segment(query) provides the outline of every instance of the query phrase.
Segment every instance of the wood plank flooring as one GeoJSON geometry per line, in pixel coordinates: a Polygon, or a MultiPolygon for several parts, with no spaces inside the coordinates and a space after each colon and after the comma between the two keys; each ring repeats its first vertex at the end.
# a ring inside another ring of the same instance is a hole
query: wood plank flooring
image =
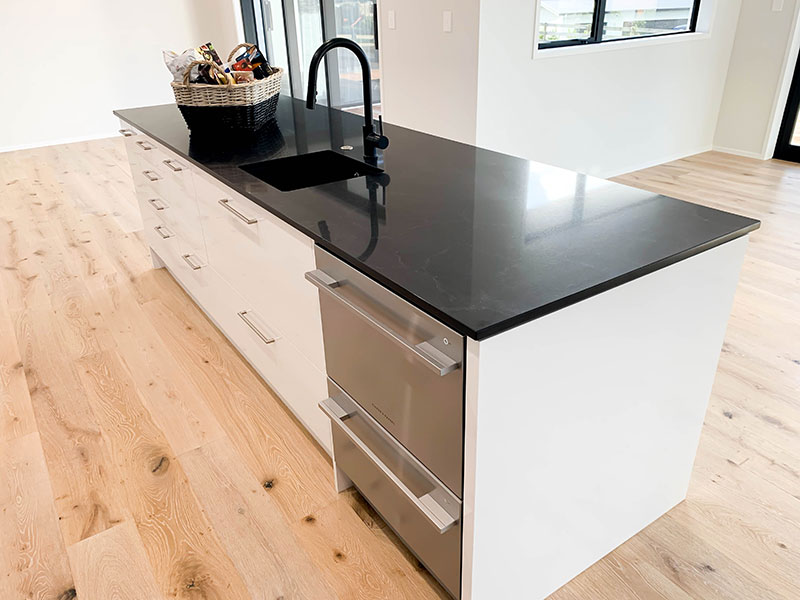
{"type": "MultiPolygon", "coordinates": [[[[145,247],[122,140],[111,139],[0,154],[0,597],[14,599],[312,599],[420,599],[448,597],[357,493],[334,494],[330,461],[240,356],[164,270],[153,270],[145,247]]],[[[618,178],[621,182],[762,219],[763,227],[752,236],[711,399],[688,500],[554,594],[553,599],[800,599],[800,165],[707,153],[618,178]]]]}

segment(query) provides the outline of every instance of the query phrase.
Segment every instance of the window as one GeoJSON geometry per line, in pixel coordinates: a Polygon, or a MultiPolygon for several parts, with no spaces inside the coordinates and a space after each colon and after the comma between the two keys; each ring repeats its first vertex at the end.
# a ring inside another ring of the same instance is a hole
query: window
{"type": "Polygon", "coordinates": [[[538,42],[540,48],[590,44],[626,39],[668,35],[695,31],[700,0],[540,0],[538,42]]]}
{"type": "MultiPolygon", "coordinates": [[[[312,56],[323,41],[336,37],[344,37],[355,41],[361,46],[368,58],[372,74],[372,95],[375,110],[379,110],[380,96],[380,71],[378,47],[379,40],[377,0],[241,0],[246,41],[259,44],[273,65],[282,67],[286,70],[283,92],[304,100],[306,93],[308,67],[312,56]]],[[[355,55],[347,51],[327,53],[326,60],[320,65],[319,76],[320,82],[317,99],[318,103],[347,110],[363,107],[361,69],[355,55]],[[328,70],[335,75],[328,78],[328,70]]]]}

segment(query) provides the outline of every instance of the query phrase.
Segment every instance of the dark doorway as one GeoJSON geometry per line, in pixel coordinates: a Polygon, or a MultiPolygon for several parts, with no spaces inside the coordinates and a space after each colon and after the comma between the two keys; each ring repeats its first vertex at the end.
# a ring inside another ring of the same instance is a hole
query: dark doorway
{"type": "Polygon", "coordinates": [[[774,153],[774,158],[796,162],[800,162],[800,127],[798,127],[798,113],[800,110],[800,60],[799,58],[794,71],[793,78],[784,114],[774,153]]]}

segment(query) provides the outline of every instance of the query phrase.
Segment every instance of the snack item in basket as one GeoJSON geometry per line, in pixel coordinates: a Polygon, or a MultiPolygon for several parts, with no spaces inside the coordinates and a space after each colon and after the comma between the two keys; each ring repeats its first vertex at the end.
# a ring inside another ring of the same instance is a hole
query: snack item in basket
{"type": "Polygon", "coordinates": [[[236,83],[249,83],[254,81],[254,73],[251,71],[231,71],[231,75],[233,76],[236,83]]]}
{"type": "MultiPolygon", "coordinates": [[[[212,69],[209,65],[201,65],[199,70],[200,76],[204,83],[217,84],[224,84],[235,83],[232,75],[223,75],[217,71],[212,69]]],[[[213,62],[222,67],[223,64],[212,43],[209,42],[200,46],[198,50],[203,56],[205,60],[213,62]]]]}
{"type": "MultiPolygon", "coordinates": [[[[204,60],[203,57],[197,49],[191,48],[179,54],[172,51],[163,51],[164,62],[171,73],[175,82],[182,82],[185,71],[189,64],[194,61],[204,60]]],[[[198,66],[193,66],[190,78],[190,82],[196,82],[200,76],[198,66]]]]}
{"type": "Polygon", "coordinates": [[[252,71],[254,75],[255,79],[262,79],[272,74],[273,70],[266,59],[257,47],[253,45],[237,58],[231,68],[234,71],[252,71]]]}

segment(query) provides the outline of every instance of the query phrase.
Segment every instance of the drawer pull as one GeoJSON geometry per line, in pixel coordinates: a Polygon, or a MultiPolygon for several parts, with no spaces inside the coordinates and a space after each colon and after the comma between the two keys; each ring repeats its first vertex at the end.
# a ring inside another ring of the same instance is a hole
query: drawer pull
{"type": "Polygon", "coordinates": [[[131,137],[135,135],[135,132],[129,129],[121,129],[120,128],[119,133],[125,137],[131,137]]]}
{"type": "Polygon", "coordinates": [[[167,166],[174,172],[179,172],[183,170],[183,169],[179,164],[174,161],[170,159],[166,159],[161,162],[167,166]]]}
{"type": "Polygon", "coordinates": [[[198,263],[193,259],[193,255],[189,254],[185,254],[181,256],[185,262],[189,265],[192,270],[197,270],[201,269],[203,265],[198,263]]]}
{"type": "Polygon", "coordinates": [[[164,210],[169,207],[164,201],[159,198],[152,198],[147,201],[155,210],[160,211],[164,210]]]}
{"type": "Polygon", "coordinates": [[[401,491],[441,534],[445,533],[460,520],[451,514],[435,499],[428,493],[419,497],[411,491],[399,477],[388,467],[379,458],[346,424],[346,420],[349,415],[333,398],[328,398],[319,403],[319,407],[330,419],[332,424],[342,431],[360,451],[364,453],[389,480],[401,491]]]}
{"type": "Polygon", "coordinates": [[[141,140],[136,142],[136,144],[140,146],[143,150],[147,151],[151,150],[155,147],[143,140],[141,140]]]}
{"type": "Polygon", "coordinates": [[[271,344],[275,342],[277,338],[275,336],[269,337],[264,334],[253,322],[248,316],[248,311],[242,311],[237,313],[238,315],[259,338],[266,344],[271,344]]]}
{"type": "Polygon", "coordinates": [[[248,225],[257,224],[257,219],[250,218],[240,212],[230,204],[230,199],[220,199],[218,203],[248,225]]]}
{"type": "Polygon", "coordinates": [[[159,225],[153,228],[159,234],[162,239],[168,239],[173,238],[175,234],[173,233],[163,225],[159,225]]]}
{"type": "Polygon", "coordinates": [[[329,294],[374,327],[381,333],[399,345],[419,359],[430,369],[442,377],[461,367],[461,362],[453,359],[437,349],[427,341],[416,344],[409,342],[399,334],[334,290],[341,284],[322,270],[315,270],[305,273],[305,278],[319,289],[329,294]]]}
{"type": "Polygon", "coordinates": [[[146,170],[141,173],[151,182],[159,181],[161,178],[157,173],[151,170],[146,170]]]}

